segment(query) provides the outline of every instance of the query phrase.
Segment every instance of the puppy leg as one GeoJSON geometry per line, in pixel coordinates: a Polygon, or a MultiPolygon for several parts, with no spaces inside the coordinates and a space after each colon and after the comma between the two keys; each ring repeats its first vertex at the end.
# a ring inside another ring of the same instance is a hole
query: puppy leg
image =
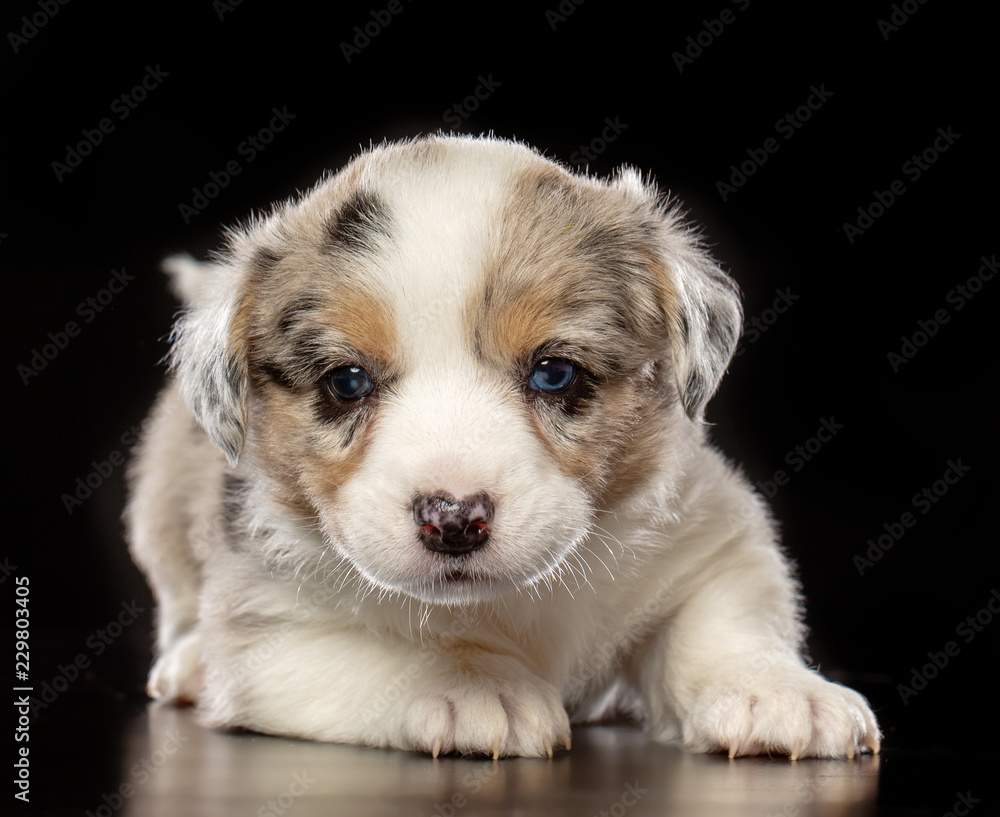
{"type": "Polygon", "coordinates": [[[544,757],[570,742],[569,722],[558,690],[530,667],[509,645],[502,645],[444,644],[428,638],[423,646],[398,637],[326,622],[318,612],[316,620],[286,621],[263,630],[260,622],[206,619],[206,677],[201,705],[202,722],[210,726],[237,726],[267,733],[326,741],[396,748],[437,754],[452,753],[544,757]]]}
{"type": "Polygon", "coordinates": [[[199,698],[202,682],[202,666],[201,661],[202,651],[200,634],[194,629],[190,629],[165,647],[160,647],[158,656],[150,672],[146,688],[147,694],[154,699],[178,704],[193,703],[199,698]]]}
{"type": "Polygon", "coordinates": [[[806,666],[799,653],[799,632],[794,587],[782,559],[773,547],[741,544],[725,556],[725,567],[713,574],[680,606],[668,629],[655,637],[637,674],[656,738],[682,742],[690,750],[700,752],[726,751],[732,757],[743,754],[782,753],[792,757],[850,757],[867,750],[878,752],[880,735],[876,719],[864,698],[852,690],[828,681],[806,666]]]}
{"type": "Polygon", "coordinates": [[[196,701],[201,683],[201,646],[197,630],[202,560],[196,546],[198,538],[204,539],[214,514],[205,499],[218,494],[210,488],[221,478],[221,456],[212,448],[203,434],[194,427],[194,421],[174,387],[167,388],[156,405],[130,468],[131,496],[125,515],[130,549],[136,564],[144,571],[157,604],[156,658],[147,683],[147,693],[155,699],[184,702],[196,701]]]}

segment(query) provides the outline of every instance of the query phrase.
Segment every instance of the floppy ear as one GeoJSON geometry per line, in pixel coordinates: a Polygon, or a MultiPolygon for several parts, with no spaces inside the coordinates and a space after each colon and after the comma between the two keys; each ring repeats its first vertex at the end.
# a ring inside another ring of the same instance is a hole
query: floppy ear
{"type": "Polygon", "coordinates": [[[718,267],[678,210],[661,205],[659,252],[663,269],[664,301],[669,327],[670,358],[683,409],[692,420],[701,421],[707,402],[715,392],[734,353],[742,330],[743,316],[739,290],[735,282],[718,267]]]}
{"type": "Polygon", "coordinates": [[[703,249],[696,247],[676,258],[670,264],[673,273],[674,297],[670,308],[671,334],[671,359],[683,407],[690,418],[698,422],[702,419],[707,402],[713,396],[735,352],[742,329],[743,313],[737,284],[717,266],[703,249]]]}
{"type": "Polygon", "coordinates": [[[185,308],[171,333],[172,347],[170,362],[189,407],[214,443],[227,457],[231,465],[235,465],[243,449],[246,431],[248,378],[246,339],[238,329],[236,317],[241,289],[239,272],[227,264],[198,262],[189,256],[174,256],[164,262],[163,267],[171,275],[174,289],[185,302],[185,308]]]}
{"type": "Polygon", "coordinates": [[[660,314],[666,313],[669,356],[682,406],[692,420],[701,421],[708,401],[715,392],[734,353],[742,330],[743,316],[739,290],[735,282],[718,267],[675,202],[661,195],[653,181],[644,181],[639,172],[631,168],[621,168],[614,183],[641,207],[655,232],[654,265],[660,294],[660,314]]]}

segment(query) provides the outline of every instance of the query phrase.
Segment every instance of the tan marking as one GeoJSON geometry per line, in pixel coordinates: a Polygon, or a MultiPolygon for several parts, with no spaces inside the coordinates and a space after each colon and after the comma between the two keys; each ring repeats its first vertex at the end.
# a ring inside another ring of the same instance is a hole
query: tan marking
{"type": "Polygon", "coordinates": [[[661,448],[654,441],[663,432],[668,420],[662,413],[666,409],[656,398],[651,401],[648,395],[632,395],[632,403],[638,403],[632,422],[621,430],[622,436],[612,455],[605,464],[607,476],[595,497],[595,505],[600,508],[609,508],[641,486],[660,465],[661,448]]]}
{"type": "Polygon", "coordinates": [[[678,335],[681,331],[681,323],[680,318],[681,310],[680,299],[675,286],[669,274],[660,259],[651,252],[643,252],[644,258],[644,266],[653,273],[658,284],[659,290],[659,295],[664,313],[666,314],[671,337],[678,335]]]}
{"type": "Polygon", "coordinates": [[[660,449],[651,443],[664,427],[665,418],[661,415],[662,405],[634,383],[623,381],[604,386],[598,399],[601,404],[592,416],[582,418],[574,431],[584,442],[580,444],[571,442],[551,431],[543,418],[529,409],[529,422],[563,473],[578,480],[588,493],[596,508],[608,508],[640,485],[657,468],[660,449]]]}
{"type": "Polygon", "coordinates": [[[398,357],[398,342],[395,318],[386,304],[372,294],[356,287],[346,287],[334,286],[335,291],[323,312],[325,322],[343,335],[348,343],[361,352],[383,363],[389,363],[398,357]]]}
{"type": "Polygon", "coordinates": [[[229,328],[229,340],[235,354],[246,360],[251,338],[251,329],[253,321],[253,304],[252,293],[256,288],[248,281],[244,287],[244,291],[238,301],[229,328]]]}
{"type": "Polygon", "coordinates": [[[464,318],[470,339],[479,331],[482,353],[497,363],[519,360],[539,345],[551,339],[558,322],[562,288],[570,271],[565,266],[565,260],[575,240],[571,238],[573,227],[560,221],[560,213],[540,211],[537,201],[540,189],[556,189],[565,196],[572,183],[563,171],[541,160],[538,165],[525,170],[512,185],[510,203],[493,228],[489,254],[492,262],[467,303],[464,318]],[[491,298],[488,307],[485,300],[488,292],[491,298]]]}
{"type": "Polygon", "coordinates": [[[335,500],[339,489],[356,474],[361,466],[372,439],[377,418],[373,416],[357,431],[350,445],[346,449],[336,442],[337,429],[318,427],[311,408],[312,398],[304,398],[269,382],[257,396],[254,429],[254,454],[259,463],[282,487],[283,499],[287,504],[309,514],[335,500]],[[331,445],[314,445],[316,434],[331,436],[331,445]]]}
{"type": "Polygon", "coordinates": [[[360,429],[351,445],[345,450],[338,452],[336,456],[315,456],[303,468],[303,482],[310,496],[315,498],[318,507],[329,506],[336,501],[340,488],[348,482],[360,469],[371,440],[371,432],[369,428],[360,429]]]}
{"type": "MultiPolygon", "coordinates": [[[[547,164],[529,168],[512,186],[510,203],[494,227],[491,262],[464,310],[468,334],[479,339],[479,350],[488,362],[509,370],[513,364],[523,363],[533,350],[547,341],[586,337],[600,344],[628,344],[618,348],[645,349],[662,364],[657,376],[668,370],[665,331],[679,331],[680,309],[678,295],[640,219],[655,220],[655,215],[618,193],[594,186],[547,164]],[[622,243],[626,263],[647,272],[648,288],[635,281],[636,295],[604,286],[613,309],[644,311],[636,326],[657,336],[634,337],[628,330],[615,329],[595,339],[585,317],[570,317],[562,305],[596,281],[591,278],[599,268],[599,246],[593,259],[580,249],[584,231],[612,224],[632,232],[633,240],[622,243]]],[[[661,448],[654,441],[669,428],[669,402],[659,383],[636,376],[613,377],[599,385],[591,406],[573,418],[547,417],[544,405],[525,405],[525,418],[562,472],[578,480],[598,508],[607,508],[636,489],[656,469],[661,448]]]]}
{"type": "Polygon", "coordinates": [[[547,284],[545,278],[540,278],[524,292],[498,305],[495,311],[488,315],[485,323],[481,325],[481,341],[484,353],[498,362],[508,363],[524,359],[540,345],[552,339],[559,317],[556,302],[557,293],[547,284]]]}

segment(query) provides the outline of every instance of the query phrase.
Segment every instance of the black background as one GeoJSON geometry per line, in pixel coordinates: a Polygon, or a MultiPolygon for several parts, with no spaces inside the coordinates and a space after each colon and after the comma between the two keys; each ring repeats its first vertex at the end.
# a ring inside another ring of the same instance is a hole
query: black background
{"type": "MultiPolygon", "coordinates": [[[[92,5],[73,0],[25,39],[39,3],[17,4],[2,27],[3,214],[0,222],[8,414],[8,568],[31,579],[32,678],[39,685],[82,652],[92,659],[89,669],[35,719],[38,782],[69,809],[93,803],[84,792],[117,749],[115,724],[139,707],[152,618],[147,592],[122,543],[123,467],[116,466],[70,514],[63,499],[115,452],[124,457],[164,375],[165,338],[176,306],[157,267],[163,255],[182,250],[201,256],[218,244],[221,227],[306,187],[371,143],[445,129],[517,137],[566,162],[582,163],[603,175],[626,163],[647,171],[682,201],[744,293],[745,316],[768,327],[735,360],[708,412],[716,442],[759,484],[789,472],[772,501],[805,588],[814,660],[868,694],[887,732],[882,794],[887,813],[942,813],[962,790],[998,799],[984,771],[999,721],[997,621],[966,644],[955,628],[986,605],[1000,580],[992,561],[997,536],[986,515],[996,488],[997,424],[995,341],[987,341],[1000,284],[987,279],[959,310],[953,293],[996,253],[995,65],[992,24],[973,3],[874,3],[854,12],[833,5],[690,3],[653,14],[616,3],[558,4],[520,8],[402,2],[385,26],[372,21],[388,4],[336,4],[336,11],[283,4],[92,5]],[[948,666],[905,706],[897,687],[951,639],[961,647],[948,666]],[[907,510],[918,522],[862,576],[853,559],[907,510]],[[148,610],[100,656],[86,642],[132,598],[148,610]],[[233,159],[241,169],[189,224],[178,210],[233,159]],[[770,137],[780,148],[724,201],[717,186],[770,137]],[[107,116],[115,127],[61,180],[53,167],[107,116]],[[912,502],[958,459],[969,471],[923,514],[912,502]],[[844,232],[895,179],[907,188],[861,235],[844,232]],[[295,116],[251,162],[238,146],[269,124],[275,107],[295,116]],[[77,311],[122,269],[134,279],[87,323],[77,311]],[[814,436],[825,418],[844,427],[795,471],[785,456],[814,436]],[[902,166],[934,144],[939,128],[960,135],[915,181],[902,166]],[[893,368],[889,360],[940,309],[948,316],[913,358],[893,368]],[[72,320],[81,331],[25,383],[24,367],[72,320]],[[807,102],[815,85],[830,95],[786,140],[775,123],[807,102]],[[123,120],[115,101],[141,82],[149,67],[163,78],[123,120]],[[343,49],[367,23],[374,36],[347,60],[343,49]],[[675,58],[700,37],[704,46],[680,71],[675,58]],[[716,37],[704,32],[725,8],[734,16],[716,37]],[[766,312],[781,291],[795,298],[782,315],[766,312]],[[599,142],[608,120],[620,123],[613,139],[599,142]],[[895,13],[898,30],[878,28],[895,13]]],[[[13,579],[4,579],[4,603],[13,607],[13,579]]]]}

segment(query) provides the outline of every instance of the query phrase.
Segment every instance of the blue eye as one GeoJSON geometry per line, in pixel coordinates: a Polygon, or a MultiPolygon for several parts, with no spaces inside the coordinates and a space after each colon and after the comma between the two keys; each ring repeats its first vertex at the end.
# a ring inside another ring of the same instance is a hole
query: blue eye
{"type": "Polygon", "coordinates": [[[331,393],[338,399],[344,402],[352,402],[362,399],[370,394],[373,389],[373,383],[371,377],[364,369],[354,366],[344,366],[332,370],[328,376],[328,383],[331,393]]]}
{"type": "Polygon", "coordinates": [[[566,389],[572,382],[576,373],[576,366],[571,361],[560,358],[547,358],[538,362],[533,369],[529,378],[529,384],[532,389],[551,394],[560,392],[566,389]]]}

